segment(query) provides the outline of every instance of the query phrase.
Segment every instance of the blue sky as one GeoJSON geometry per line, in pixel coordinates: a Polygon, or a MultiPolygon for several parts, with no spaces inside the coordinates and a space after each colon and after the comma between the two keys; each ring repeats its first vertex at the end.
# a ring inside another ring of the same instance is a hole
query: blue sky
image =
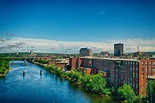
{"type": "MultiPolygon", "coordinates": [[[[44,39],[60,41],[71,42],[113,42],[121,42],[125,40],[132,39],[142,39],[151,40],[155,38],[155,0],[0,0],[0,38],[7,38],[6,33],[13,34],[12,37],[17,38],[44,39]]],[[[154,47],[151,43],[150,46],[154,47]]],[[[2,42],[1,45],[2,47],[2,42]]]]}

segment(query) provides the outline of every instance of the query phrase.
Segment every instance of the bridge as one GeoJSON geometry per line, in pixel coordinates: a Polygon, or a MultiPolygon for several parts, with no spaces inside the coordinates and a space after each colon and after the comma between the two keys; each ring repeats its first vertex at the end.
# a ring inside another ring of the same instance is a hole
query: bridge
{"type": "Polygon", "coordinates": [[[32,60],[36,59],[41,60],[50,60],[54,57],[43,57],[39,56],[41,57],[0,57],[0,59],[4,59],[15,60],[32,60]]]}

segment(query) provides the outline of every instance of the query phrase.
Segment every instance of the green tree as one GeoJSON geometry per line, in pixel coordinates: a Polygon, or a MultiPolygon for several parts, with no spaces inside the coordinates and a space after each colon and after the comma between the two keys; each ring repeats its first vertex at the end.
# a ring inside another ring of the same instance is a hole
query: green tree
{"type": "Polygon", "coordinates": [[[136,98],[136,103],[142,103],[142,100],[143,96],[139,95],[137,95],[136,98]]]}
{"type": "Polygon", "coordinates": [[[150,80],[148,81],[147,90],[148,98],[151,103],[153,98],[153,97],[155,94],[155,81],[154,80],[150,80]]]}
{"type": "Polygon", "coordinates": [[[9,61],[7,60],[0,60],[0,74],[4,74],[9,68],[9,61]]]}
{"type": "Polygon", "coordinates": [[[151,80],[148,81],[147,92],[149,93],[153,93],[153,88],[155,85],[155,81],[151,80]]]}
{"type": "Polygon", "coordinates": [[[125,84],[121,87],[119,87],[117,91],[120,98],[124,100],[127,100],[128,103],[134,103],[136,99],[136,96],[133,90],[130,85],[125,84]]]}

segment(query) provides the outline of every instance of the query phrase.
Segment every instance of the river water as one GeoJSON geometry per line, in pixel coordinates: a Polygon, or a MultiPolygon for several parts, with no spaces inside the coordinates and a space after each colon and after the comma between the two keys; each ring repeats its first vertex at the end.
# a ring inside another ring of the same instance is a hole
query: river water
{"type": "Polygon", "coordinates": [[[6,77],[1,77],[0,80],[0,103],[48,103],[109,103],[115,103],[108,97],[104,97],[94,94],[85,92],[82,87],[81,87],[70,82],[64,79],[60,78],[54,74],[50,73],[39,66],[28,62],[26,66],[23,61],[11,61],[10,69],[12,69],[7,73],[6,77]],[[23,70],[25,70],[26,71],[25,76],[23,76],[23,70]],[[40,75],[40,70],[44,71],[42,75],[40,75]]]}

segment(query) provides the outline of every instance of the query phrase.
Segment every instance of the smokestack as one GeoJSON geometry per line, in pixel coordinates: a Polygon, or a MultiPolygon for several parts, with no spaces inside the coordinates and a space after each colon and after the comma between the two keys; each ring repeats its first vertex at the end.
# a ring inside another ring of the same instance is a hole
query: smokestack
{"type": "Polygon", "coordinates": [[[137,46],[137,52],[139,52],[139,46],[137,46]]]}

